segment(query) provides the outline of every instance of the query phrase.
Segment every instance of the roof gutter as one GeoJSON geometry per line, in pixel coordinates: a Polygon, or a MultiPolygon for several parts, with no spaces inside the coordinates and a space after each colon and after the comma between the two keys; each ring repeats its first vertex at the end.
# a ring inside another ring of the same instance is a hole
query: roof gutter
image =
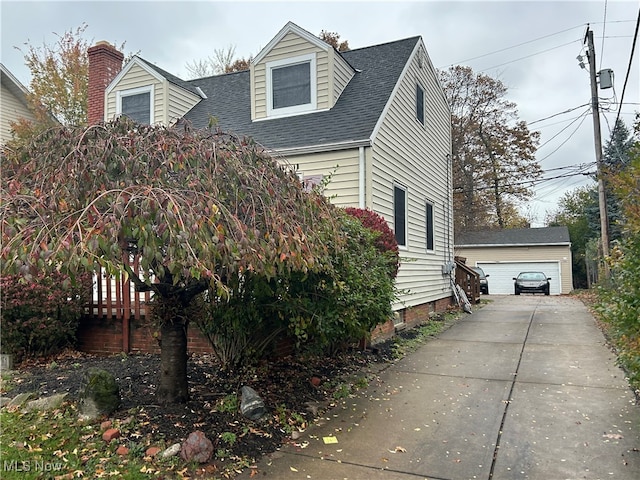
{"type": "Polygon", "coordinates": [[[569,246],[572,244],[569,242],[556,242],[548,243],[530,243],[520,244],[512,243],[504,244],[506,243],[496,244],[457,244],[453,247],[460,248],[497,247],[535,247],[539,246],[543,247],[552,246],[569,246]]]}
{"type": "Polygon", "coordinates": [[[372,144],[371,139],[365,139],[361,140],[354,140],[343,142],[298,147],[284,148],[277,148],[271,149],[269,150],[283,156],[292,156],[326,152],[331,151],[353,149],[364,147],[370,147],[372,144]]]}

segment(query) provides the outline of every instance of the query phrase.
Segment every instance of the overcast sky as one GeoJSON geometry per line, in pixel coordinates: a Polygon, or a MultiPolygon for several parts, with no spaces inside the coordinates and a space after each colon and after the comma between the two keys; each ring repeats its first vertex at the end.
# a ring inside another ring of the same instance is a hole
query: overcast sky
{"type": "Polygon", "coordinates": [[[30,76],[19,47],[54,43],[58,35],[87,23],[86,37],[94,42],[104,40],[119,45],[126,41],[125,53],[138,52],[141,57],[182,78],[188,78],[185,63],[210,56],[214,49],[235,46],[238,58],[256,55],[289,20],[313,34],[326,30],[339,33],[352,49],[420,35],[436,68],[444,69],[452,65],[465,65],[499,79],[508,87],[507,99],[516,103],[520,118],[531,124],[529,129],[540,131],[542,136],[537,158],[548,177],[565,176],[543,182],[535,187],[536,197],[520,209],[534,218],[534,226],[543,226],[545,213],[556,208],[558,199],[566,192],[591,182],[585,175],[563,176],[578,171],[592,172],[595,159],[593,122],[589,113],[590,91],[588,71],[580,68],[576,57],[585,52],[583,40],[588,23],[594,32],[597,70],[612,69],[614,73],[614,88],[598,92],[605,110],[601,116],[603,144],[607,141],[618,111],[627,72],[631,66],[620,117],[631,127],[635,113],[640,110],[640,44],[630,65],[631,52],[640,3],[628,0],[570,1],[416,1],[296,2],[144,1],[135,2],[97,1],[24,1],[16,2],[1,0],[1,61],[25,86],[29,86],[30,76]]]}

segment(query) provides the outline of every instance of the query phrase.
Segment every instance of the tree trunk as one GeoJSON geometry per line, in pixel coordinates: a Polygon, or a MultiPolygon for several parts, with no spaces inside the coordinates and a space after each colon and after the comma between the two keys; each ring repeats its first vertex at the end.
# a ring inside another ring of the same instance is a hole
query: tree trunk
{"type": "Polygon", "coordinates": [[[163,321],[161,327],[161,354],[160,379],[156,393],[159,404],[186,403],[189,397],[187,375],[187,324],[180,321],[163,321]]]}

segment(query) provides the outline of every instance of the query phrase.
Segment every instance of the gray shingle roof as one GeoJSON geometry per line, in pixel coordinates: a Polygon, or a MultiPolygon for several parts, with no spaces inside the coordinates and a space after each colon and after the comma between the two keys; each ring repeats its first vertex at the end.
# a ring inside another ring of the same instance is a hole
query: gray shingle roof
{"type": "Polygon", "coordinates": [[[146,64],[150,68],[154,70],[163,77],[167,79],[169,82],[179,86],[199,96],[200,95],[195,86],[189,83],[191,82],[185,81],[174,75],[147,61],[142,58],[137,56],[137,58],[146,64]]]}
{"type": "Polygon", "coordinates": [[[570,238],[567,226],[558,226],[556,227],[510,229],[480,231],[474,232],[465,232],[464,234],[456,235],[455,242],[455,246],[486,246],[498,246],[531,245],[570,244],[570,238]]]}
{"type": "Polygon", "coordinates": [[[239,72],[188,81],[193,88],[200,87],[207,97],[198,103],[184,118],[197,128],[208,127],[210,117],[215,117],[221,129],[252,137],[266,148],[280,149],[315,146],[342,142],[359,141],[369,139],[398,80],[420,37],[412,37],[407,39],[340,53],[357,72],[345,89],[333,108],[327,111],[255,122],[251,122],[250,109],[250,71],[239,72]]]}

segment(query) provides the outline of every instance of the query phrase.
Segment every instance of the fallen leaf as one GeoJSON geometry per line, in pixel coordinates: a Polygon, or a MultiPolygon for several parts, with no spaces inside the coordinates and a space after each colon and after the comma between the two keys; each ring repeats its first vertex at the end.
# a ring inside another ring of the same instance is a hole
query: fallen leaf
{"type": "Polygon", "coordinates": [[[616,439],[616,440],[625,438],[620,434],[605,434],[604,433],[603,438],[612,439],[616,439]]]}
{"type": "Polygon", "coordinates": [[[298,470],[294,467],[290,466],[290,470],[293,472],[298,472],[298,470]]]}

